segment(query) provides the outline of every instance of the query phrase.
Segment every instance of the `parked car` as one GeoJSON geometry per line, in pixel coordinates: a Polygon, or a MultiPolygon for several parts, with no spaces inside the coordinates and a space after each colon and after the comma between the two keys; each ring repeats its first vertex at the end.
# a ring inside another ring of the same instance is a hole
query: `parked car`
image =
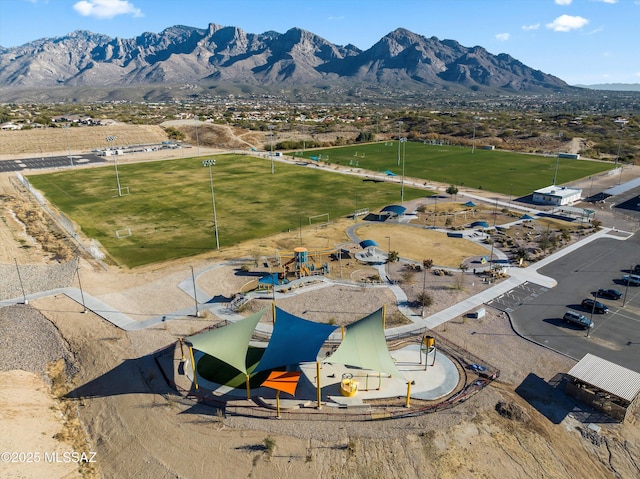
{"type": "Polygon", "coordinates": [[[600,297],[616,300],[620,299],[622,297],[622,293],[619,291],[615,289],[606,289],[602,288],[597,290],[597,296],[600,297]]]}
{"type": "Polygon", "coordinates": [[[592,311],[596,313],[601,314],[608,313],[609,311],[608,307],[602,303],[593,299],[588,298],[581,301],[581,307],[588,311],[592,311]]]}
{"type": "Polygon", "coordinates": [[[635,286],[640,286],[640,276],[631,274],[629,275],[623,275],[622,280],[625,284],[627,284],[635,286]]]}
{"type": "Polygon", "coordinates": [[[593,322],[583,315],[575,311],[567,310],[562,318],[565,322],[579,326],[585,329],[589,328],[593,328],[593,322]]]}
{"type": "Polygon", "coordinates": [[[634,266],[632,272],[633,274],[637,274],[640,275],[640,263],[634,266]]]}

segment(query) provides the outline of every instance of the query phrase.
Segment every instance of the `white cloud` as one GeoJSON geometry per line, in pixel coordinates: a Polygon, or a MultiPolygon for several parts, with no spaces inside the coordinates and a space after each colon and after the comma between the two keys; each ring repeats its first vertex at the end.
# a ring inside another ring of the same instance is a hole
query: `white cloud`
{"type": "Polygon", "coordinates": [[[572,0],[555,0],[555,4],[564,6],[566,5],[570,5],[572,2],[572,0]]]}
{"type": "Polygon", "coordinates": [[[553,22],[546,24],[546,27],[557,32],[567,32],[572,30],[579,29],[589,23],[589,20],[579,16],[560,15],[562,16],[556,18],[553,22]]]}
{"type": "Polygon", "coordinates": [[[619,1],[617,0],[596,0],[594,1],[599,1],[603,3],[611,4],[615,4],[619,1]]]}
{"type": "Polygon", "coordinates": [[[527,31],[539,30],[540,25],[538,22],[537,24],[525,25],[521,26],[522,30],[527,31]]]}
{"type": "Polygon", "coordinates": [[[495,35],[495,38],[500,41],[505,41],[509,40],[510,36],[510,34],[508,33],[500,33],[495,35]]]}
{"type": "Polygon", "coordinates": [[[127,0],[80,0],[73,5],[73,9],[81,15],[84,16],[91,16],[102,19],[110,19],[118,15],[129,14],[135,17],[139,17],[143,16],[142,11],[127,0]]]}
{"type": "Polygon", "coordinates": [[[345,16],[331,16],[327,18],[329,19],[327,20],[332,21],[340,21],[345,20],[345,16]]]}

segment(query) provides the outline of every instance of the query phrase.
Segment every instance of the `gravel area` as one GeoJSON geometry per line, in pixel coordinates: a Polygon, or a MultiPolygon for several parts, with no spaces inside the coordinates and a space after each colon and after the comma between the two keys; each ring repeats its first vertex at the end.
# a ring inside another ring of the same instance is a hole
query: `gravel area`
{"type": "Polygon", "coordinates": [[[40,374],[46,377],[47,363],[60,359],[65,360],[67,376],[72,376],[76,371],[74,356],[70,349],[68,344],[54,325],[36,309],[27,305],[17,305],[0,308],[0,371],[23,370],[40,374]]]}
{"type": "Polygon", "coordinates": [[[23,287],[25,295],[71,286],[77,268],[78,262],[77,258],[65,263],[56,263],[48,265],[18,264],[0,264],[0,301],[23,297],[23,287]]]}

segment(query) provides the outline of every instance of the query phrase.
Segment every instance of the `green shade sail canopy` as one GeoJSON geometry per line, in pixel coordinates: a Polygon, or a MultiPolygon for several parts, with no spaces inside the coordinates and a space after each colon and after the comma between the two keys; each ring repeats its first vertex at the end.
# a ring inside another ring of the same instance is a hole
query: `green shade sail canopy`
{"type": "Polygon", "coordinates": [[[193,348],[216,358],[232,366],[243,373],[248,374],[246,362],[247,352],[252,335],[259,321],[265,312],[266,308],[239,321],[220,328],[213,329],[187,337],[185,340],[192,345],[193,348]]]}
{"type": "Polygon", "coordinates": [[[335,363],[388,374],[392,376],[405,379],[396,367],[387,347],[383,324],[383,310],[382,308],[346,327],[344,340],[334,353],[322,362],[335,363]]]}

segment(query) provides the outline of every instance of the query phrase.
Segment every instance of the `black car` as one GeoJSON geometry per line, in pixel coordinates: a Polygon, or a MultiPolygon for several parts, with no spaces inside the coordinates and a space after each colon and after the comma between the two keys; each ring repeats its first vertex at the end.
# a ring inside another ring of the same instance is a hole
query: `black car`
{"type": "Polygon", "coordinates": [[[592,311],[599,314],[603,314],[609,311],[608,307],[602,303],[598,301],[594,301],[593,299],[587,299],[582,300],[581,304],[582,308],[589,311],[592,311]]]}
{"type": "Polygon", "coordinates": [[[619,291],[615,289],[599,289],[597,292],[597,296],[610,299],[617,300],[621,298],[623,294],[619,291]]]}

